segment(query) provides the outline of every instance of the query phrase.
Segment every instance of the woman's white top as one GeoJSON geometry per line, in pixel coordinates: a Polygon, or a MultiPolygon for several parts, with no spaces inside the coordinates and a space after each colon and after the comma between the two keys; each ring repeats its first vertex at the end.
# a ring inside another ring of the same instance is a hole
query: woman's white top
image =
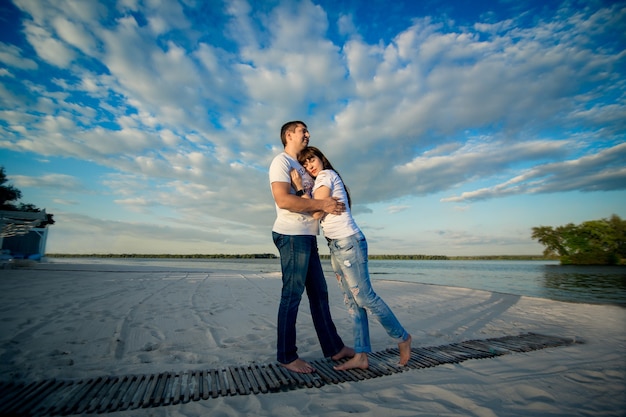
{"type": "Polygon", "coordinates": [[[323,170],[317,175],[313,188],[313,192],[323,185],[331,190],[331,196],[339,198],[339,201],[343,202],[346,207],[346,211],[339,215],[327,213],[320,222],[320,226],[322,227],[325,237],[331,239],[338,239],[351,236],[360,231],[352,216],[348,201],[346,189],[339,175],[334,170],[323,170]]]}

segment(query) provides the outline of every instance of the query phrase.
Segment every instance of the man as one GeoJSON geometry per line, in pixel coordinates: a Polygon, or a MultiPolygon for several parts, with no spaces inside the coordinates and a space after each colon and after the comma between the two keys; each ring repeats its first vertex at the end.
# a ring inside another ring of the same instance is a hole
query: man
{"type": "Polygon", "coordinates": [[[336,360],[354,356],[354,349],[345,346],[337,332],[329,310],[327,285],[322,269],[317,247],[318,221],[312,217],[311,213],[317,211],[339,214],[345,211],[345,205],[331,197],[322,200],[306,199],[299,197],[306,193],[310,193],[314,182],[297,160],[297,156],[308,144],[310,136],[306,124],[300,121],[293,121],[284,124],[281,129],[281,139],[285,151],[276,156],[270,165],[269,176],[272,193],[276,205],[277,217],[272,230],[273,240],[280,254],[283,284],[278,315],[277,361],[289,371],[301,373],[310,373],[316,371],[311,365],[298,357],[296,343],[296,320],[300,302],[305,288],[309,301],[310,309],[314,325],[324,356],[336,360]],[[294,190],[291,185],[291,169],[297,169],[303,177],[304,190],[294,190]]]}

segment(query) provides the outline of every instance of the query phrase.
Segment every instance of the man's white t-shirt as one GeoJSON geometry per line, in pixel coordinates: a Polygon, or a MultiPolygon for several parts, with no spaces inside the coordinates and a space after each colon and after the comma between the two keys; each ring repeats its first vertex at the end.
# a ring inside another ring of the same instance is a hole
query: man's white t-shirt
{"type": "MultiPolygon", "coordinates": [[[[272,229],[275,232],[286,235],[317,235],[319,232],[319,222],[312,217],[310,213],[299,213],[280,208],[275,203],[277,216],[272,229]]],[[[276,182],[283,182],[291,184],[291,179],[290,172],[293,167],[301,174],[305,191],[310,194],[314,184],[313,180],[299,162],[283,151],[273,159],[269,169],[269,176],[270,184],[276,182]]],[[[295,194],[295,190],[291,186],[289,194],[295,194]]]]}
{"type": "Polygon", "coordinates": [[[318,175],[315,180],[313,192],[323,185],[330,189],[331,196],[337,198],[346,205],[346,211],[339,215],[327,214],[323,217],[320,223],[326,238],[333,239],[338,239],[351,236],[360,231],[351,214],[346,191],[345,186],[337,173],[333,170],[323,170],[318,175]]]}

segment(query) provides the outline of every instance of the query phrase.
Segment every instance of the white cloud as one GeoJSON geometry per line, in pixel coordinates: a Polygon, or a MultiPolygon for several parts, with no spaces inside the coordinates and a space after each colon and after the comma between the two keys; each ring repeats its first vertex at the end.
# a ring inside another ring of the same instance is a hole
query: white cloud
{"type": "Polygon", "coordinates": [[[37,63],[33,60],[29,58],[24,58],[22,55],[22,51],[18,47],[4,43],[0,42],[0,62],[8,66],[14,67],[22,69],[37,69],[37,63]]]}
{"type": "Polygon", "coordinates": [[[75,59],[76,55],[73,50],[69,48],[62,42],[52,36],[51,32],[39,26],[26,22],[25,27],[26,37],[37,53],[40,58],[51,64],[61,68],[66,68],[75,59]]]}
{"type": "Polygon", "coordinates": [[[395,206],[391,206],[387,207],[387,209],[388,213],[393,214],[401,212],[406,210],[411,206],[401,205],[393,205],[395,206]]]}
{"type": "Polygon", "coordinates": [[[33,176],[15,175],[9,175],[8,177],[18,189],[23,187],[42,188],[54,189],[59,192],[77,191],[82,192],[86,191],[85,185],[77,178],[73,176],[62,174],[46,174],[38,177],[33,176]]]}
{"type": "MultiPolygon", "coordinates": [[[[382,203],[385,207],[403,197],[450,193],[443,201],[467,202],[520,194],[553,193],[565,190],[624,189],[622,164],[608,154],[622,156],[625,126],[623,51],[611,44],[599,45],[596,37],[618,32],[624,11],[616,7],[590,12],[565,8],[548,20],[538,15],[533,26],[521,25],[516,16],[462,27],[430,17],[416,17],[410,26],[388,28],[396,35],[369,43],[354,15],[341,14],[332,22],[326,10],[310,1],[264,5],[235,0],[226,3],[222,33],[209,26],[198,26],[193,2],[118,2],[115,9],[96,2],[15,2],[24,11],[24,35],[38,55],[25,56],[26,48],[0,43],[0,59],[15,77],[0,86],[1,104],[0,149],[91,161],[120,177],[107,177],[104,183],[113,198],[125,208],[157,206],[172,213],[170,218],[186,223],[208,216],[214,224],[244,222],[249,229],[271,224],[274,213],[266,173],[271,157],[281,150],[277,131],[285,120],[304,119],[312,130],[312,144],[321,147],[345,178],[361,213],[370,211],[366,204],[382,203]],[[35,72],[47,62],[57,67],[43,78],[35,72]],[[338,25],[343,38],[331,39],[328,34],[338,25]]],[[[409,211],[409,205],[391,205],[391,212],[409,211]]]]}
{"type": "Polygon", "coordinates": [[[177,225],[114,221],[106,220],[74,212],[56,211],[54,215],[54,234],[65,236],[65,241],[62,246],[58,240],[49,239],[47,253],[61,252],[81,254],[100,253],[158,253],[179,254],[202,253],[263,253],[266,248],[267,235],[264,240],[256,233],[239,234],[217,228],[209,229],[198,226],[198,219],[190,223],[177,225]],[[92,239],[96,235],[99,239],[92,239]]]}
{"type": "Polygon", "coordinates": [[[61,39],[78,49],[85,54],[90,55],[94,54],[96,45],[94,40],[89,32],[81,25],[59,16],[54,18],[52,21],[52,26],[61,39]]]}
{"type": "Polygon", "coordinates": [[[490,187],[463,193],[459,196],[444,198],[443,202],[475,201],[518,194],[530,194],[577,190],[588,191],[606,191],[623,189],[626,182],[626,167],[622,166],[626,158],[626,142],[593,155],[588,155],[575,160],[569,160],[538,165],[507,181],[490,187]]]}

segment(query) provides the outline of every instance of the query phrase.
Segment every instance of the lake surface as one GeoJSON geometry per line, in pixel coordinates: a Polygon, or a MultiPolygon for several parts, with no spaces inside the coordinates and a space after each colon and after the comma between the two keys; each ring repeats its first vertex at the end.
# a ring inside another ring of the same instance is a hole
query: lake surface
{"type": "MultiPolygon", "coordinates": [[[[391,280],[460,287],[550,299],[562,301],[621,305],[626,307],[626,266],[561,266],[558,261],[491,261],[473,260],[469,261],[453,260],[371,260],[369,263],[372,280],[391,280]]],[[[111,258],[51,258],[48,262],[59,263],[80,263],[110,265],[124,265],[160,269],[212,270],[232,270],[250,273],[280,273],[280,264],[278,259],[163,259],[111,258]]],[[[328,260],[321,260],[326,276],[334,276],[328,260]]]]}
{"type": "Polygon", "coordinates": [[[370,261],[370,273],[373,279],[388,279],[469,288],[551,299],[562,301],[626,305],[626,266],[582,266],[560,265],[558,261],[442,261],[370,261]]]}

